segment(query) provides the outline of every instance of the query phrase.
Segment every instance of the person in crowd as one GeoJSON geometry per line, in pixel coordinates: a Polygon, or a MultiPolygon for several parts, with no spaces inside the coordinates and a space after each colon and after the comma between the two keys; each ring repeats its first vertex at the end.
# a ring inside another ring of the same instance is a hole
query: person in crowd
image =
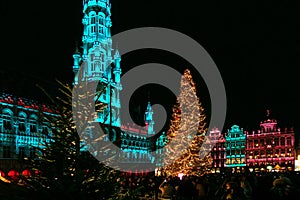
{"type": "Polygon", "coordinates": [[[227,176],[222,183],[217,191],[216,191],[214,199],[219,200],[245,200],[243,188],[241,188],[240,181],[239,177],[235,175],[231,175],[233,176],[227,176]]]}
{"type": "Polygon", "coordinates": [[[195,189],[195,193],[194,200],[206,200],[206,191],[204,183],[205,182],[201,179],[203,178],[196,177],[194,181],[193,182],[195,189]]]}
{"type": "Polygon", "coordinates": [[[176,198],[180,200],[192,200],[195,195],[196,191],[196,190],[193,184],[193,178],[191,177],[186,176],[181,180],[179,185],[178,186],[178,192],[176,198]]]}
{"type": "Polygon", "coordinates": [[[166,179],[160,184],[159,189],[161,192],[161,196],[162,198],[167,200],[168,199],[173,200],[174,188],[170,180],[171,179],[166,179]]]}
{"type": "Polygon", "coordinates": [[[245,198],[245,200],[252,200],[252,197],[253,191],[252,187],[250,183],[247,179],[245,175],[242,175],[240,181],[240,186],[242,190],[243,194],[245,198]]]}
{"type": "Polygon", "coordinates": [[[150,177],[148,180],[148,182],[146,182],[145,186],[147,194],[148,194],[148,198],[151,199],[156,199],[156,194],[155,196],[156,192],[156,184],[152,178],[150,177]]]}
{"type": "Polygon", "coordinates": [[[221,200],[243,200],[245,199],[243,193],[240,188],[237,182],[235,181],[230,181],[225,184],[225,191],[224,195],[223,195],[221,200]]]}
{"type": "Polygon", "coordinates": [[[295,189],[293,184],[290,179],[282,175],[281,176],[273,181],[273,185],[270,190],[270,193],[273,200],[290,200],[295,199],[295,189]]]}

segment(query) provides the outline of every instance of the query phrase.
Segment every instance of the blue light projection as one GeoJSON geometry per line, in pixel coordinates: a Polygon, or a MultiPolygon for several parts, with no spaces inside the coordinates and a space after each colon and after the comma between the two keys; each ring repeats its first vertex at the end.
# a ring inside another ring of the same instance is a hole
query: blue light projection
{"type": "Polygon", "coordinates": [[[246,156],[245,152],[246,144],[246,135],[240,127],[236,125],[233,125],[230,130],[229,129],[227,133],[225,136],[225,140],[226,140],[225,144],[226,150],[226,167],[242,167],[246,166],[246,156]]]}
{"type": "MultiPolygon", "coordinates": [[[[121,151],[119,156],[121,161],[122,159],[127,162],[124,156],[129,156],[129,162],[148,163],[154,163],[155,160],[151,153],[151,140],[147,137],[155,135],[153,115],[153,110],[149,101],[144,116],[146,126],[143,128],[137,127],[131,124],[122,124],[120,114],[121,105],[120,102],[120,93],[122,89],[121,78],[122,73],[121,64],[121,57],[119,52],[117,49],[113,49],[111,33],[111,28],[112,24],[111,19],[111,5],[108,0],[83,0],[83,17],[82,22],[83,26],[82,45],[82,53],[77,49],[73,56],[74,60],[73,71],[75,76],[74,81],[75,86],[79,81],[96,82],[100,85],[106,85],[105,89],[100,98],[99,101],[107,105],[107,109],[103,112],[99,113],[95,121],[105,125],[110,125],[113,127],[109,133],[108,139],[109,139],[113,142],[117,140],[120,141],[120,145],[121,151]],[[113,132],[117,128],[121,129],[121,134],[113,133],[113,132]],[[83,70],[79,69],[83,66],[83,70]],[[118,139],[116,135],[120,137],[118,139]]],[[[105,133],[107,127],[103,129],[105,133]]]]}
{"type": "Polygon", "coordinates": [[[103,103],[109,105],[106,111],[99,113],[98,119],[95,121],[105,124],[109,124],[116,127],[121,127],[120,110],[121,106],[120,104],[119,95],[122,88],[120,81],[122,71],[120,66],[121,58],[118,50],[113,50],[112,43],[111,33],[110,29],[112,25],[111,18],[111,5],[108,0],[83,0],[83,17],[82,21],[83,27],[82,45],[83,49],[82,55],[77,49],[73,56],[74,60],[73,71],[75,75],[74,84],[78,84],[78,79],[80,76],[83,81],[99,81],[99,84],[107,86],[100,100],[103,103]],[[84,67],[83,74],[79,74],[79,70],[82,63],[84,63],[84,67]]]}
{"type": "MultiPolygon", "coordinates": [[[[35,155],[34,147],[39,147],[43,148],[43,144],[45,144],[45,142],[49,142],[49,138],[45,136],[41,137],[40,133],[46,133],[51,137],[51,130],[48,125],[40,119],[41,113],[47,116],[55,115],[55,110],[47,106],[42,104],[38,104],[34,101],[15,97],[6,93],[0,94],[0,161],[7,160],[12,163],[18,159],[18,158],[31,157],[35,155]]],[[[6,169],[0,169],[1,171],[6,169]]],[[[5,161],[4,164],[5,167],[5,161]]]]}

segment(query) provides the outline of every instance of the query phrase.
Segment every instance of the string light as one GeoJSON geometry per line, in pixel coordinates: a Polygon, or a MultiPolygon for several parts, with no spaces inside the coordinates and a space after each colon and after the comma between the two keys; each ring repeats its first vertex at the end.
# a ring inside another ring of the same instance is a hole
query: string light
{"type": "Polygon", "coordinates": [[[172,141],[172,145],[166,145],[166,154],[169,159],[165,162],[163,171],[166,176],[200,176],[207,172],[207,169],[211,167],[212,161],[210,154],[202,158],[199,157],[199,153],[203,142],[205,133],[207,130],[205,120],[204,110],[196,93],[196,86],[192,78],[190,70],[186,69],[181,80],[181,84],[180,93],[177,99],[177,103],[173,106],[173,113],[170,127],[167,133],[168,143],[172,141]],[[174,156],[179,149],[184,149],[183,154],[178,157],[174,156]],[[198,133],[196,135],[192,135],[193,130],[198,133]]]}

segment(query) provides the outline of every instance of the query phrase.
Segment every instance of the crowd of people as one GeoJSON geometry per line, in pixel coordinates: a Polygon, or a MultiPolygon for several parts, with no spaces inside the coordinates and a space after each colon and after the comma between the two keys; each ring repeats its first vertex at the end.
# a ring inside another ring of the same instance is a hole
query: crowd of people
{"type": "Polygon", "coordinates": [[[281,173],[226,173],[206,174],[200,177],[183,176],[181,180],[179,177],[168,177],[148,175],[146,176],[125,176],[120,178],[119,182],[121,185],[120,195],[125,196],[127,193],[128,199],[149,199],[156,200],[160,199],[181,200],[263,200],[267,199],[278,200],[286,200],[297,199],[297,196],[300,195],[300,173],[296,172],[289,172],[281,173]]]}

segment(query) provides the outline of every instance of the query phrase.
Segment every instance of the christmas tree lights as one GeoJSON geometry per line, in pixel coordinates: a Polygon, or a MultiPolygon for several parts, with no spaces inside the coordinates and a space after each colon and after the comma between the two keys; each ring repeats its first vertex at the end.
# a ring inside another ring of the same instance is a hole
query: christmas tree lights
{"type": "Polygon", "coordinates": [[[169,129],[167,132],[167,142],[165,148],[165,156],[169,159],[164,159],[164,167],[163,171],[166,176],[178,176],[178,174],[182,174],[185,176],[200,176],[204,174],[211,165],[212,161],[210,154],[204,156],[200,156],[200,152],[203,151],[202,146],[207,129],[206,127],[204,109],[196,93],[196,86],[192,78],[190,70],[186,69],[182,77],[181,82],[180,94],[179,95],[176,103],[173,108],[173,114],[169,129]],[[178,156],[178,151],[183,149],[182,154],[178,156]],[[191,134],[195,132],[197,134],[191,134]]]}

